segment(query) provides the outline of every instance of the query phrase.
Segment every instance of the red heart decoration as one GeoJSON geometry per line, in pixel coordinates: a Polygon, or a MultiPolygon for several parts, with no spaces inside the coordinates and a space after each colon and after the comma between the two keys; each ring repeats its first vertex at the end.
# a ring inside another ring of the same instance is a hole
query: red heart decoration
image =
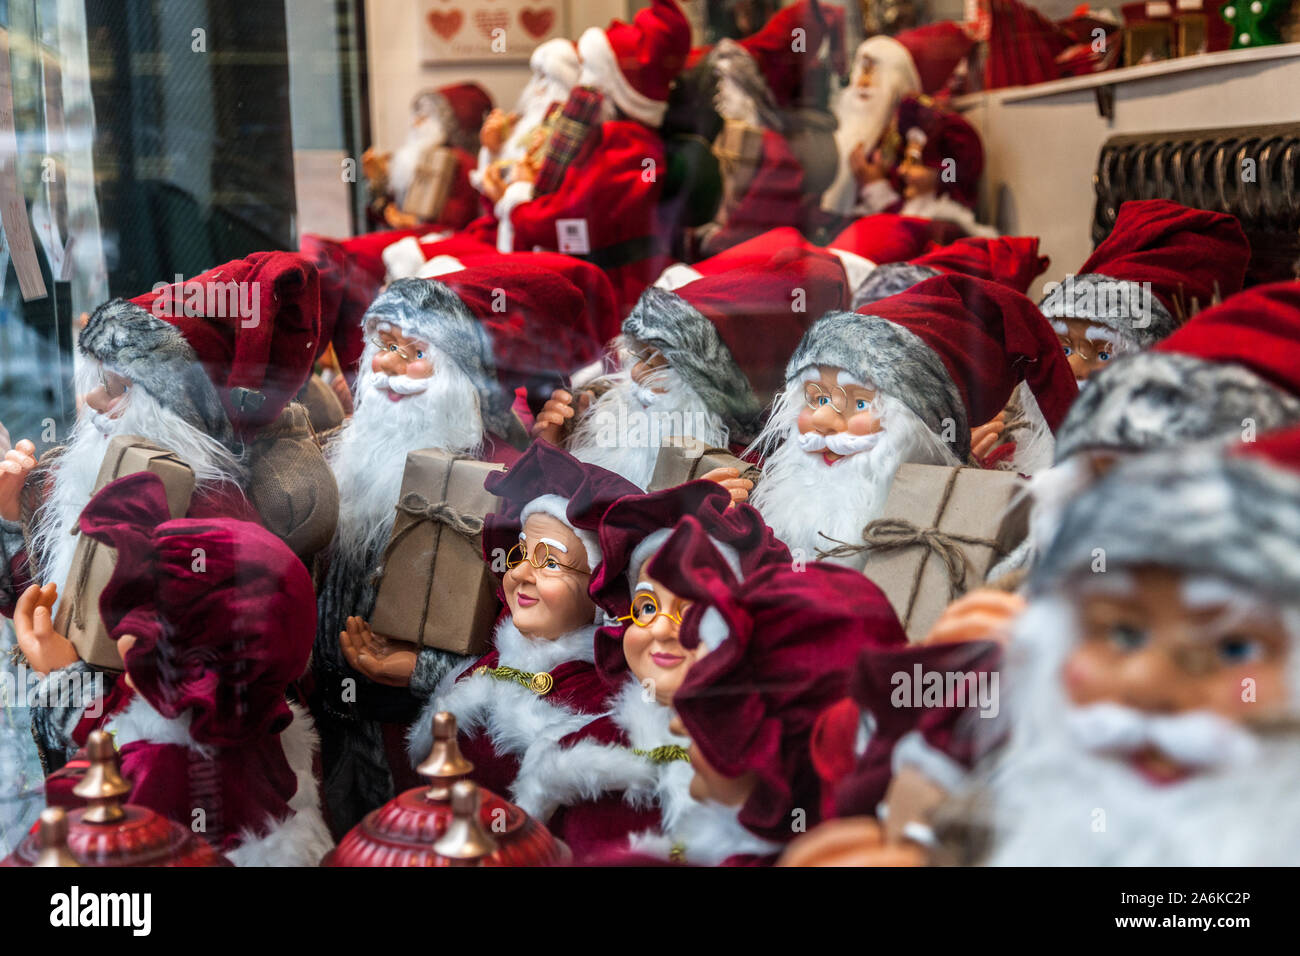
{"type": "Polygon", "coordinates": [[[463,16],[460,10],[453,10],[446,13],[435,11],[430,11],[427,18],[431,28],[444,39],[448,40],[460,30],[463,22],[463,16]]]}
{"type": "Polygon", "coordinates": [[[549,32],[554,23],[555,13],[553,9],[540,9],[524,8],[519,15],[520,24],[526,32],[535,38],[539,38],[549,32]]]}
{"type": "Polygon", "coordinates": [[[486,36],[491,38],[494,29],[507,29],[509,22],[508,10],[503,9],[486,11],[480,10],[474,12],[474,22],[477,28],[486,36]]]}

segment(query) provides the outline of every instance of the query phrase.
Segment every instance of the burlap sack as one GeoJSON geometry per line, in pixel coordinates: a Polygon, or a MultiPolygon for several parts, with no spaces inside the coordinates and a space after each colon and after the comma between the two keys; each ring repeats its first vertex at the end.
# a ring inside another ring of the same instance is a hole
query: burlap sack
{"type": "Polygon", "coordinates": [[[333,537],[338,518],[339,495],[334,477],[316,441],[305,406],[296,402],[287,406],[277,420],[259,432],[251,447],[248,495],[267,528],[283,540],[309,566],[314,555],[328,546],[333,537]]]}

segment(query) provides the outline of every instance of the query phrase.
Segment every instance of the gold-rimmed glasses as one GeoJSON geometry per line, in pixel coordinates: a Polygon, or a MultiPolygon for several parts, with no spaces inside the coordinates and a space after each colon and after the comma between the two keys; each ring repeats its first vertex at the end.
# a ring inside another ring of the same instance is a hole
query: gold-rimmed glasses
{"type": "Polygon", "coordinates": [[[683,621],[683,616],[690,603],[679,604],[679,612],[674,612],[661,609],[655,595],[649,592],[640,592],[634,595],[629,614],[619,617],[618,621],[625,621],[633,623],[640,627],[648,628],[658,616],[662,615],[673,621],[680,627],[683,621]]]}
{"type": "Polygon", "coordinates": [[[378,336],[374,336],[368,340],[381,352],[388,352],[396,355],[405,362],[426,358],[427,347],[419,345],[400,346],[393,342],[387,342],[378,336]]]}
{"type": "Polygon", "coordinates": [[[524,542],[520,541],[506,555],[506,567],[511,570],[525,561],[536,570],[557,571],[561,569],[584,575],[590,575],[591,571],[586,571],[564,563],[555,558],[545,541],[539,541],[534,547],[531,555],[528,554],[524,542]]]}
{"type": "Polygon", "coordinates": [[[805,403],[811,409],[815,411],[828,405],[841,415],[869,410],[874,397],[869,398],[861,395],[857,399],[852,398],[843,386],[837,385],[829,391],[817,381],[809,381],[804,386],[805,403]]]}

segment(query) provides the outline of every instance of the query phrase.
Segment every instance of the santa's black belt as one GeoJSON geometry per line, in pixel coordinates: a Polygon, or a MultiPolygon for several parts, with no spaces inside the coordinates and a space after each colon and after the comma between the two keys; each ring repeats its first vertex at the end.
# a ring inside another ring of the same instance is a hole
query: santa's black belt
{"type": "Polygon", "coordinates": [[[667,244],[658,235],[649,235],[631,239],[575,256],[591,263],[604,270],[615,269],[659,256],[669,255],[667,244]]]}

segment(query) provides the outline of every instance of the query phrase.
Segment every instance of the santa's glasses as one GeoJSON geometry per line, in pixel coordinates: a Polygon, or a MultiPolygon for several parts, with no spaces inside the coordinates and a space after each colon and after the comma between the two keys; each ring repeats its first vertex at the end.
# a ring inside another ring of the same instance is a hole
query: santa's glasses
{"type": "Polygon", "coordinates": [[[397,355],[404,362],[410,362],[414,360],[425,358],[428,350],[425,345],[416,345],[400,346],[393,342],[388,342],[376,336],[369,339],[370,343],[378,349],[380,353],[386,352],[397,355]]]}
{"type": "Polygon", "coordinates": [[[843,386],[837,385],[829,391],[818,382],[807,382],[804,388],[805,404],[814,411],[829,406],[841,415],[870,410],[874,399],[862,394],[852,398],[843,386]]]}
{"type": "Polygon", "coordinates": [[[648,628],[658,616],[664,616],[675,623],[680,627],[683,622],[683,616],[690,603],[680,604],[677,612],[668,611],[660,608],[658,601],[654,595],[649,593],[640,593],[635,596],[629,614],[620,617],[616,620],[630,622],[640,627],[648,628]]]}
{"type": "Polygon", "coordinates": [[[508,553],[506,557],[506,565],[508,569],[512,569],[525,562],[536,570],[557,572],[563,569],[579,574],[590,575],[591,571],[586,571],[560,561],[552,555],[551,550],[544,541],[540,541],[534,547],[531,555],[529,555],[523,542],[515,545],[508,553]]]}

